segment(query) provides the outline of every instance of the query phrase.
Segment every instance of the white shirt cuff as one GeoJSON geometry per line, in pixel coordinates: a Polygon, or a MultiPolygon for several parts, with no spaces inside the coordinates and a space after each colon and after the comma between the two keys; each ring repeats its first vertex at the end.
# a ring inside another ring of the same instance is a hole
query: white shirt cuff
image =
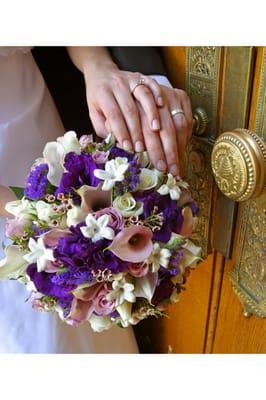
{"type": "Polygon", "coordinates": [[[173,87],[167,77],[163,75],[150,75],[150,77],[154,79],[159,85],[163,85],[168,87],[171,88],[173,87]]]}

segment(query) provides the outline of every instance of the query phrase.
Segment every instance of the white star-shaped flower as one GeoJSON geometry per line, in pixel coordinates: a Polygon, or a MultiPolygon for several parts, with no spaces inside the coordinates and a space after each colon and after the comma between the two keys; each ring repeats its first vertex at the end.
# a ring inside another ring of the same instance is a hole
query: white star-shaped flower
{"type": "Polygon", "coordinates": [[[154,243],[152,254],[150,256],[147,263],[152,265],[152,272],[158,272],[160,268],[160,266],[167,268],[171,254],[171,253],[168,249],[164,248],[160,248],[160,246],[158,243],[154,243]]]}
{"type": "Polygon", "coordinates": [[[103,238],[107,239],[112,240],[114,236],[114,230],[111,228],[107,226],[109,221],[109,215],[105,214],[101,216],[96,220],[93,216],[92,214],[88,214],[85,221],[86,222],[86,226],[80,228],[81,231],[84,237],[91,238],[92,241],[95,242],[103,238]]]}
{"type": "Polygon", "coordinates": [[[124,175],[127,170],[129,165],[126,157],[117,157],[114,159],[106,162],[105,166],[105,170],[95,169],[94,171],[94,175],[98,178],[105,181],[104,182],[102,188],[102,190],[111,190],[114,186],[116,181],[120,181],[120,182],[124,180],[124,175]]]}
{"type": "Polygon", "coordinates": [[[53,255],[53,250],[45,247],[44,239],[41,237],[36,241],[32,238],[30,238],[28,246],[31,251],[31,252],[25,255],[24,254],[24,258],[27,262],[32,263],[37,262],[37,268],[38,272],[42,272],[46,267],[49,261],[55,261],[55,259],[53,255]]]}
{"type": "Polygon", "coordinates": [[[160,187],[157,191],[162,195],[165,195],[170,194],[171,199],[174,200],[178,200],[180,197],[181,192],[180,188],[173,175],[169,173],[168,176],[167,182],[160,187]]]}

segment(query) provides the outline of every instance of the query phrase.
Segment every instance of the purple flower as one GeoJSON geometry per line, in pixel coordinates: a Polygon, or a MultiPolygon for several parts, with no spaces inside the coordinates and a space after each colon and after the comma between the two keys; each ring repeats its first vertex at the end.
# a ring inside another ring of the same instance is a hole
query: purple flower
{"type": "Polygon", "coordinates": [[[126,192],[130,192],[135,191],[140,180],[140,169],[137,164],[137,160],[133,160],[129,162],[129,166],[125,174],[125,179],[121,182],[117,182],[115,186],[116,186],[118,195],[121,195],[126,192]]]}
{"type": "Polygon", "coordinates": [[[174,287],[174,285],[172,281],[168,278],[169,279],[165,279],[160,282],[159,286],[156,287],[152,300],[152,304],[156,305],[164,300],[169,299],[173,291],[174,287]]]}
{"type": "Polygon", "coordinates": [[[100,180],[94,176],[94,170],[99,167],[92,159],[91,155],[86,153],[82,153],[79,155],[73,152],[69,152],[65,157],[64,167],[68,171],[63,174],[61,179],[60,184],[55,194],[62,193],[73,193],[73,189],[77,189],[84,185],[93,186],[97,186],[100,182],[100,180]]]}
{"type": "Polygon", "coordinates": [[[129,160],[127,161],[132,161],[134,159],[135,155],[134,153],[130,153],[120,148],[115,145],[110,148],[112,149],[109,149],[111,158],[121,157],[125,157],[129,160]]]}
{"type": "Polygon", "coordinates": [[[42,272],[37,272],[37,264],[30,264],[27,268],[27,273],[34,284],[37,290],[45,295],[51,296],[55,297],[59,299],[69,299],[74,297],[71,292],[76,286],[67,282],[64,286],[57,285],[59,284],[54,283],[52,279],[56,274],[52,273],[42,272]]]}
{"type": "Polygon", "coordinates": [[[33,167],[30,172],[26,180],[26,186],[24,191],[24,195],[28,198],[32,200],[38,200],[44,197],[46,193],[46,188],[48,180],[47,181],[48,168],[48,164],[43,163],[33,167]]]}
{"type": "Polygon", "coordinates": [[[159,213],[163,214],[164,221],[162,226],[160,230],[154,232],[153,236],[153,240],[161,241],[166,243],[170,240],[172,232],[179,233],[182,227],[183,222],[182,209],[177,206],[177,200],[172,200],[168,194],[163,196],[153,190],[149,190],[151,191],[139,192],[134,193],[134,198],[138,201],[143,201],[143,212],[144,218],[151,216],[154,210],[154,207],[157,207],[159,213]]]}

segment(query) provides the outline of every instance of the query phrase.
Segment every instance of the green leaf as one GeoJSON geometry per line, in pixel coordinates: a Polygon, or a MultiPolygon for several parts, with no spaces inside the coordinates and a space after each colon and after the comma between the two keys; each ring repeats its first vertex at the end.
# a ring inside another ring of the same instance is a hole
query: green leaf
{"type": "Polygon", "coordinates": [[[24,194],[24,188],[16,187],[14,187],[10,186],[10,188],[15,194],[19,200],[23,198],[24,194]]]}

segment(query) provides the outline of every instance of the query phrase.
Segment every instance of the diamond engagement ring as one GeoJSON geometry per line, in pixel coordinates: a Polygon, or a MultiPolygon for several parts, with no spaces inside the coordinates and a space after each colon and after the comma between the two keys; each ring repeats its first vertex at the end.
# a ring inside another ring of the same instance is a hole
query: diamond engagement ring
{"type": "Polygon", "coordinates": [[[140,77],[138,82],[134,87],[131,92],[133,94],[136,88],[141,85],[145,85],[145,79],[144,77],[140,77]]]}
{"type": "Polygon", "coordinates": [[[178,108],[171,110],[171,117],[173,118],[178,114],[184,114],[184,111],[182,109],[178,108]]]}

